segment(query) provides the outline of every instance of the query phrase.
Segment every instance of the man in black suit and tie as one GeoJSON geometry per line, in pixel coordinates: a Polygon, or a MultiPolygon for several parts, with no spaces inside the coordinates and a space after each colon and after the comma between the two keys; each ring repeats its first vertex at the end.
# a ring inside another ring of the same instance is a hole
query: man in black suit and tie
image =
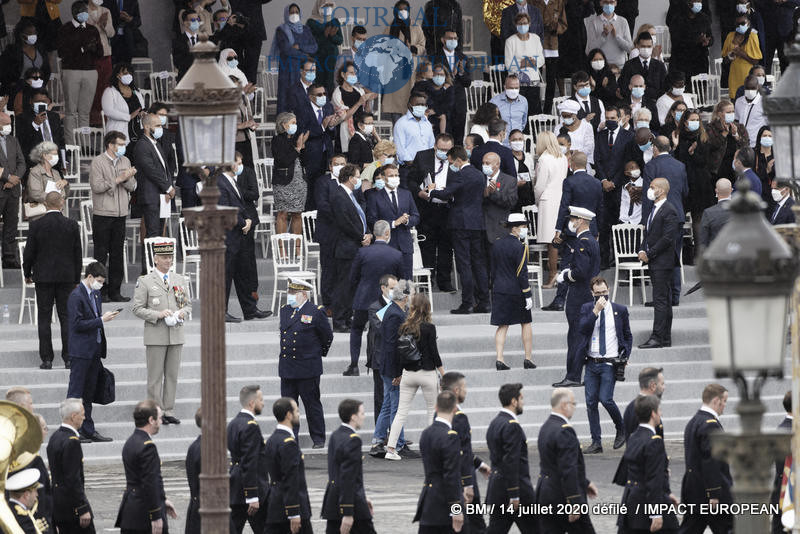
{"type": "MultiPolygon", "coordinates": [[[[773,490],[770,499],[770,504],[779,504],[782,483],[785,470],[785,459],[775,461],[775,479],[773,485],[773,490]]],[[[792,408],[792,393],[790,389],[785,394],[782,402],[786,415],[777,428],[779,431],[792,432],[793,421],[792,408]]],[[[772,534],[782,534],[784,531],[781,522],[781,513],[773,515],[772,528],[772,534]]],[[[789,477],[789,470],[785,472],[789,477]]]]}
{"type": "Polygon", "coordinates": [[[59,147],[61,167],[65,168],[66,163],[65,158],[65,141],[63,124],[58,113],[46,109],[51,101],[45,89],[36,89],[31,95],[31,109],[24,110],[16,120],[16,134],[29,168],[34,166],[39,162],[33,162],[28,158],[33,148],[41,142],[46,141],[55,143],[59,147]]]}
{"type": "Polygon", "coordinates": [[[646,85],[645,96],[650,100],[656,101],[665,91],[667,71],[664,63],[651,57],[653,48],[653,39],[650,33],[642,32],[637,37],[639,56],[627,61],[623,67],[618,83],[622,96],[626,98],[632,94],[628,87],[632,77],[637,74],[643,76],[646,85]]]}
{"type": "Polygon", "coordinates": [[[0,175],[0,217],[3,221],[2,242],[2,267],[8,269],[18,269],[20,265],[16,241],[19,212],[19,200],[22,190],[21,179],[25,174],[26,170],[25,157],[17,139],[11,135],[11,117],[7,114],[0,112],[0,167],[3,171],[0,175]]]}
{"type": "Polygon", "coordinates": [[[676,246],[676,237],[681,235],[682,225],[678,211],[667,198],[670,188],[670,182],[665,178],[656,178],[650,183],[647,194],[654,204],[646,220],[645,236],[638,255],[640,260],[648,265],[653,291],[654,320],[652,333],[647,341],[639,346],[640,349],[667,347],[671,346],[672,308],[672,274],[679,260],[679,252],[676,246]]]}
{"type": "Polygon", "coordinates": [[[773,225],[786,224],[791,224],[795,223],[795,216],[791,209],[796,202],[791,198],[789,186],[784,185],[780,185],[776,182],[773,182],[771,191],[772,197],[776,204],[774,209],[770,216],[770,221],[773,225]]]}
{"type": "Polygon", "coordinates": [[[391,235],[390,246],[402,252],[402,268],[398,276],[403,279],[411,280],[413,273],[413,245],[410,227],[416,227],[420,222],[420,217],[415,203],[411,194],[407,189],[400,187],[400,177],[398,168],[394,165],[386,165],[377,169],[375,173],[375,179],[383,177],[386,184],[383,190],[374,193],[368,196],[367,203],[367,222],[369,226],[374,226],[375,222],[382,219],[388,221],[391,227],[391,235]]]}
{"type": "Polygon", "coordinates": [[[440,291],[451,293],[455,292],[451,282],[452,258],[452,247],[451,234],[447,224],[451,205],[447,201],[428,197],[427,192],[423,190],[427,187],[426,180],[435,183],[438,189],[444,189],[453,174],[448,164],[447,153],[454,145],[453,137],[446,133],[441,133],[436,138],[434,148],[417,152],[408,175],[409,190],[416,196],[417,205],[420,215],[419,234],[426,237],[420,244],[423,266],[433,270],[437,285],[440,291]]]}
{"type": "Polygon", "coordinates": [[[489,313],[488,280],[485,251],[483,246],[485,225],[483,215],[483,201],[486,188],[486,176],[477,169],[469,164],[465,149],[459,145],[448,151],[448,159],[452,172],[445,188],[440,190],[438,184],[432,183],[426,188],[430,198],[451,201],[452,205],[449,216],[448,225],[452,232],[457,268],[462,284],[462,304],[450,312],[454,314],[489,313]]]}
{"type": "Polygon", "coordinates": [[[68,343],[67,301],[72,290],[79,281],[82,264],[82,253],[80,232],[77,222],[63,216],[61,212],[64,200],[59,192],[52,191],[45,196],[46,215],[30,223],[30,229],[23,256],[23,263],[26,281],[33,281],[35,286],[38,316],[39,352],[41,360],[40,369],[51,369],[54,358],[51,335],[51,319],[53,306],[55,302],[61,328],[62,350],[61,355],[66,367],[70,366],[68,343]]]}
{"type": "Polygon", "coordinates": [[[273,312],[259,310],[248,281],[252,279],[252,275],[248,272],[251,267],[248,257],[248,248],[245,243],[248,233],[253,231],[253,226],[258,224],[258,220],[252,219],[245,204],[237,182],[239,174],[238,169],[242,168],[240,163],[226,166],[217,180],[217,184],[220,194],[218,205],[235,207],[238,211],[236,225],[227,231],[225,240],[226,246],[225,264],[226,294],[226,322],[239,323],[241,318],[235,317],[227,312],[227,304],[230,292],[231,286],[235,285],[237,297],[245,320],[268,318],[273,312]]]}
{"type": "MultiPolygon", "coordinates": [[[[306,173],[309,186],[314,183],[315,179],[323,174],[328,165],[328,161],[333,155],[333,148],[332,133],[337,125],[341,123],[344,113],[336,113],[328,100],[325,87],[315,83],[308,88],[308,98],[295,109],[298,134],[309,133],[304,154],[303,163],[306,173]]],[[[313,200],[313,191],[309,190],[308,199],[313,200]]]]}
{"type": "Polygon", "coordinates": [[[113,26],[116,30],[116,35],[111,38],[110,42],[112,50],[112,60],[114,64],[121,63],[129,63],[134,53],[136,43],[135,39],[138,33],[138,29],[141,25],[141,18],[138,0],[105,0],[102,6],[109,9],[111,13],[113,26]]]}
{"type": "Polygon", "coordinates": [[[308,91],[310,87],[316,79],[316,61],[312,58],[307,58],[299,65],[300,69],[298,80],[296,82],[292,82],[288,89],[286,100],[285,109],[278,108],[278,113],[288,111],[297,114],[298,109],[303,105],[308,98],[308,91]]]}
{"type": "Polygon", "coordinates": [[[486,186],[484,191],[483,212],[486,235],[487,251],[486,257],[491,258],[491,252],[494,242],[508,235],[508,230],[505,226],[509,212],[517,205],[517,179],[500,171],[500,156],[494,152],[488,152],[483,156],[482,165],[482,171],[486,179],[486,186]]]}
{"type": "Polygon", "coordinates": [[[447,28],[441,37],[440,43],[436,43],[436,56],[430,59],[432,64],[441,63],[453,79],[454,101],[451,117],[453,137],[461,144],[464,139],[467,110],[466,92],[472,81],[469,61],[460,49],[457,32],[452,28],[447,28]]]}
{"type": "Polygon", "coordinates": [[[334,215],[331,206],[331,198],[333,193],[339,189],[338,175],[347,163],[346,158],[340,153],[331,158],[328,173],[322,175],[317,178],[314,189],[315,203],[317,211],[315,230],[315,241],[319,242],[321,275],[320,288],[320,297],[330,316],[336,282],[336,276],[334,254],[336,232],[334,215]]]}
{"type": "Polygon", "coordinates": [[[259,57],[263,43],[267,38],[262,6],[270,2],[272,0],[222,0],[223,8],[227,5],[232,13],[239,13],[250,22],[247,26],[249,39],[245,42],[244,53],[244,60],[241,68],[248,80],[257,80],[257,74],[259,57]]]}
{"type": "Polygon", "coordinates": [[[194,58],[191,53],[191,49],[199,40],[199,29],[202,21],[196,11],[192,9],[186,9],[181,16],[181,28],[182,32],[173,40],[172,47],[172,59],[174,66],[178,73],[177,80],[181,79],[192,65],[194,58]]]}
{"type": "MultiPolygon", "coordinates": [[[[142,121],[144,132],[143,137],[134,145],[134,159],[137,169],[137,203],[140,207],[145,229],[144,238],[161,236],[163,230],[160,217],[160,206],[168,196],[169,200],[175,197],[176,190],[172,183],[172,178],[167,165],[167,156],[160,147],[158,141],[164,133],[160,118],[154,114],[147,114],[142,121]]],[[[145,269],[145,253],[143,248],[142,259],[142,275],[146,274],[145,269]]]]}
{"type": "Polygon", "coordinates": [[[360,172],[356,166],[347,164],[339,172],[339,187],[331,192],[330,202],[335,224],[335,240],[334,251],[336,290],[333,303],[333,327],[335,332],[349,332],[350,318],[353,307],[354,290],[350,278],[352,263],[361,246],[369,246],[372,236],[368,230],[366,216],[363,209],[354,196],[354,191],[361,186],[360,172]]]}
{"type": "Polygon", "coordinates": [[[515,161],[511,149],[502,144],[505,137],[507,124],[503,119],[493,119],[489,124],[488,128],[489,140],[481,146],[474,148],[469,159],[469,163],[476,169],[481,169],[484,155],[489,152],[495,152],[500,158],[501,162],[500,171],[515,178],[517,177],[515,161]]]}
{"type": "Polygon", "coordinates": [[[730,211],[727,204],[730,199],[732,191],[732,183],[726,178],[721,178],[716,181],[715,191],[718,203],[705,209],[702,215],[700,222],[698,240],[699,247],[703,249],[708,248],[722,228],[727,223],[730,218],[730,211]]]}

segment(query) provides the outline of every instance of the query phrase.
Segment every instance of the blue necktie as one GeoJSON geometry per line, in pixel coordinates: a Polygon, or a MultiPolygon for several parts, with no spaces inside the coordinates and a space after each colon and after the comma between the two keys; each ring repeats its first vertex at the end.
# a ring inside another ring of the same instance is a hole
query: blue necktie
{"type": "Polygon", "coordinates": [[[605,320],[605,309],[600,311],[599,324],[599,353],[601,357],[605,356],[606,352],[606,348],[605,327],[606,329],[605,320]]]}
{"type": "Polygon", "coordinates": [[[356,200],[352,192],[349,196],[355,207],[359,215],[363,225],[363,228],[365,235],[367,231],[367,227],[365,215],[362,209],[356,200]]]}
{"type": "MultiPolygon", "coordinates": [[[[90,291],[89,295],[89,299],[93,310],[96,316],[96,317],[100,317],[99,310],[98,310],[94,291],[90,291]]],[[[101,343],[101,330],[99,327],[97,330],[97,343],[101,343]]]]}
{"type": "Polygon", "coordinates": [[[656,209],[654,205],[653,207],[648,218],[647,224],[647,228],[646,228],[649,232],[649,229],[653,220],[656,209]]]}
{"type": "Polygon", "coordinates": [[[317,116],[318,124],[320,124],[321,125],[323,121],[323,110],[320,108],[317,112],[317,116]]]}

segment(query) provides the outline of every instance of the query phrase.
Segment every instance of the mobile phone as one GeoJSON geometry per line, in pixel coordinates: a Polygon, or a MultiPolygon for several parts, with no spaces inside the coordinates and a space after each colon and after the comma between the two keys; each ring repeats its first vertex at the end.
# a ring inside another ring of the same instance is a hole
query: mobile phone
{"type": "Polygon", "coordinates": [[[42,102],[38,102],[33,104],[34,111],[36,114],[40,114],[47,111],[47,103],[42,102]]]}
{"type": "Polygon", "coordinates": [[[119,308],[113,311],[117,312],[115,313],[119,313],[124,310],[122,309],[124,308],[119,308]]]}

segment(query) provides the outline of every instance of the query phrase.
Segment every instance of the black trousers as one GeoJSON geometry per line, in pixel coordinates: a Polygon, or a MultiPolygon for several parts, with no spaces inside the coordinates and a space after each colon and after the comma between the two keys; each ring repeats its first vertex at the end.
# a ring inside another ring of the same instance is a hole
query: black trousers
{"type": "MultiPolygon", "coordinates": [[[[370,520],[354,520],[353,524],[350,531],[351,534],[375,534],[375,529],[371,518],[370,520]]],[[[340,534],[341,519],[338,520],[327,520],[326,529],[326,534],[340,534]]]]}
{"type": "Polygon", "coordinates": [[[78,520],[76,517],[74,520],[67,522],[61,522],[53,521],[54,528],[53,526],[49,532],[61,534],[95,534],[96,531],[92,520],[87,528],[81,528],[78,520]]]}
{"type": "Polygon", "coordinates": [[[258,533],[263,532],[265,527],[267,502],[261,503],[258,511],[252,516],[248,515],[248,504],[240,505],[230,505],[231,511],[231,533],[235,532],[241,534],[244,528],[245,523],[249,523],[254,533],[258,533]]]}
{"type": "MultiPolygon", "coordinates": [[[[540,88],[537,86],[531,86],[528,85],[520,87],[520,94],[528,101],[528,117],[542,113],[541,108],[540,88]]],[[[529,129],[527,121],[526,120],[524,130],[527,134],[529,129]]]]}
{"type": "Polygon", "coordinates": [[[334,279],[336,284],[334,297],[332,302],[333,310],[332,316],[334,328],[339,328],[346,327],[350,322],[354,294],[350,278],[350,274],[353,258],[342,259],[340,258],[335,258],[335,272],[334,279]]]}
{"type": "Polygon", "coordinates": [[[241,68],[248,80],[257,80],[259,55],[260,55],[263,42],[257,38],[253,38],[244,43],[244,60],[241,68]]]}
{"type": "Polygon", "coordinates": [[[449,208],[447,204],[437,204],[432,202],[426,208],[420,222],[419,230],[420,234],[426,236],[425,240],[420,242],[420,250],[423,264],[425,268],[433,269],[437,285],[440,289],[452,286],[451,279],[453,246],[452,245],[451,232],[447,227],[447,221],[449,213],[449,208]]]}
{"type": "Polygon", "coordinates": [[[652,286],[654,315],[653,326],[651,337],[656,339],[663,343],[667,342],[671,342],[671,331],[673,314],[672,309],[672,297],[673,269],[664,270],[656,269],[650,269],[650,275],[652,286]]]}
{"type": "Polygon", "coordinates": [[[18,226],[19,210],[19,198],[11,195],[10,193],[0,191],[0,217],[3,221],[2,240],[2,262],[13,262],[17,261],[18,252],[16,238],[18,226]]]}
{"type": "MultiPolygon", "coordinates": [[[[324,414],[320,399],[320,376],[317,377],[298,379],[281,378],[281,396],[293,398],[297,403],[299,397],[302,401],[309,427],[309,433],[314,444],[325,444],[325,427],[324,414]]],[[[299,425],[294,428],[295,435],[299,435],[299,425]]]]}
{"type": "Polygon", "coordinates": [[[464,93],[465,89],[458,85],[456,85],[453,90],[461,92],[461,99],[457,96],[454,103],[453,111],[448,118],[448,122],[452,122],[448,126],[452,136],[453,136],[457,143],[463,144],[466,123],[467,107],[466,97],[464,93]]]}
{"type": "MultiPolygon", "coordinates": [[[[240,252],[244,258],[244,264],[241,269],[245,284],[248,288],[253,298],[258,301],[258,288],[259,284],[256,257],[255,232],[251,227],[251,231],[243,237],[240,252]]],[[[253,229],[257,224],[257,220],[253,220],[253,229]]]]}
{"type": "MultiPolygon", "coordinates": [[[[291,534],[290,523],[288,520],[280,523],[267,523],[263,534],[291,534]]],[[[309,519],[301,518],[301,526],[298,534],[313,534],[313,530],[309,519]]]]}
{"type": "Polygon", "coordinates": [[[333,296],[335,291],[336,273],[336,267],[334,255],[334,247],[330,239],[322,239],[319,241],[320,255],[320,263],[321,275],[320,292],[322,303],[325,307],[330,307],[333,301],[333,296]]]}
{"type": "Polygon", "coordinates": [[[61,357],[65,363],[69,361],[68,339],[69,333],[67,306],[68,298],[75,285],[70,283],[44,283],[36,282],[35,287],[37,302],[39,349],[40,358],[44,362],[52,362],[54,358],[52,342],[51,321],[53,306],[55,304],[60,325],[60,332],[62,343],[61,357]]]}
{"type": "Polygon", "coordinates": [[[115,217],[92,215],[94,254],[95,259],[108,267],[108,277],[106,281],[107,294],[113,297],[120,295],[120,290],[124,273],[124,248],[126,217],[115,217]]]}
{"type": "Polygon", "coordinates": [[[351,366],[357,366],[360,354],[362,343],[363,333],[368,321],[368,310],[353,310],[353,315],[350,333],[350,346],[351,366]]]}
{"type": "Polygon", "coordinates": [[[144,247],[144,239],[161,236],[163,233],[163,224],[160,218],[160,208],[158,204],[154,205],[146,204],[141,206],[141,217],[145,225],[144,235],[142,239],[141,260],[142,273],[146,275],[146,251],[144,247]]]}
{"type": "Polygon", "coordinates": [[[462,307],[471,307],[474,303],[479,306],[488,306],[489,299],[486,260],[484,248],[484,232],[480,230],[453,230],[453,248],[455,252],[456,265],[462,288],[462,307]]]}
{"type": "Polygon", "coordinates": [[[88,435],[94,434],[95,428],[93,420],[91,416],[93,400],[101,364],[99,356],[95,355],[90,358],[71,358],[71,364],[69,382],[67,394],[67,398],[78,398],[82,399],[85,410],[85,419],[80,430],[88,435]]]}
{"type": "Polygon", "coordinates": [[[727,514],[710,515],[692,514],[685,514],[678,530],[678,534],[701,534],[705,532],[706,526],[710,528],[713,534],[730,534],[733,530],[733,525],[732,516],[727,514]]]}
{"type": "Polygon", "coordinates": [[[572,534],[594,534],[595,531],[588,515],[583,514],[574,522],[570,523],[566,515],[544,514],[539,516],[540,532],[543,534],[561,534],[565,533],[572,534]]]}
{"type": "Polygon", "coordinates": [[[551,113],[551,108],[555,92],[559,57],[545,57],[546,84],[544,107],[543,113],[551,113]]]}
{"type": "Polygon", "coordinates": [[[373,369],[373,390],[374,412],[374,417],[376,424],[383,402],[383,383],[381,375],[378,369],[373,369]]]}
{"type": "Polygon", "coordinates": [[[765,50],[763,56],[763,64],[767,73],[775,74],[772,71],[772,61],[775,53],[777,51],[781,72],[785,72],[788,65],[788,61],[785,56],[784,51],[785,41],[767,31],[765,38],[765,50]]]}
{"type": "Polygon", "coordinates": [[[235,286],[237,297],[243,314],[246,318],[251,316],[256,312],[257,308],[256,300],[253,297],[248,281],[249,263],[246,255],[247,247],[242,243],[238,251],[232,251],[226,248],[225,263],[226,291],[225,296],[226,310],[231,288],[231,286],[235,286]]]}

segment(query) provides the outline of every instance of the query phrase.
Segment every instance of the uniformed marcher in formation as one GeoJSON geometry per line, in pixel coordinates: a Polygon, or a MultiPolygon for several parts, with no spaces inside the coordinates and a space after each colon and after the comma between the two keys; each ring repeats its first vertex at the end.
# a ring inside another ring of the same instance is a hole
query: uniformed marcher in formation
{"type": "MultiPolygon", "coordinates": [[[[187,515],[185,525],[185,534],[196,534],[201,532],[201,520],[199,512],[199,498],[200,484],[199,477],[201,470],[201,441],[202,435],[198,435],[194,442],[189,446],[185,462],[185,466],[190,493],[190,500],[187,511],[187,515]]],[[[199,407],[195,414],[195,420],[197,428],[202,428],[202,413],[199,407]]]]}
{"type": "MultiPolygon", "coordinates": [[[[710,505],[709,511],[713,512],[716,504],[730,504],[732,500],[731,490],[732,480],[728,464],[713,457],[711,453],[711,437],[714,433],[724,431],[718,419],[723,414],[728,398],[727,389],[719,384],[711,383],[704,388],[702,396],[703,405],[685,427],[684,438],[684,449],[686,468],[682,481],[681,500],[686,505],[692,504],[698,507],[703,504],[710,505]]],[[[708,525],[715,534],[732,532],[732,518],[730,514],[714,513],[704,515],[686,510],[679,530],[680,534],[702,534],[708,525]]]]}
{"type": "MultiPolygon", "coordinates": [[[[458,434],[461,452],[460,462],[461,484],[463,488],[464,500],[466,504],[481,502],[478,482],[476,476],[476,470],[480,470],[484,476],[488,477],[490,470],[489,466],[479,457],[473,453],[471,442],[471,427],[468,417],[462,410],[461,404],[465,401],[467,393],[467,386],[465,376],[461,373],[452,371],[444,374],[441,379],[440,384],[442,391],[452,391],[456,396],[458,404],[452,423],[452,427],[458,434]]],[[[483,515],[479,513],[465,513],[465,524],[462,532],[469,534],[484,534],[486,526],[483,515]]]]}
{"type": "Polygon", "coordinates": [[[329,477],[323,499],[322,510],[322,518],[327,520],[326,534],[376,534],[372,521],[372,503],[366,498],[363,479],[362,452],[362,441],[358,434],[363,424],[365,417],[364,407],[361,401],[346,398],[339,404],[338,411],[342,425],[332,433],[329,440],[327,460],[329,477]]]}
{"type": "Polygon", "coordinates": [[[553,384],[553,387],[574,387],[582,385],[582,373],[585,354],[579,354],[578,348],[581,336],[579,331],[580,309],[584,304],[593,300],[589,281],[599,274],[600,258],[599,246],[596,239],[590,231],[590,224],[596,214],[585,208],[569,206],[570,214],[568,228],[578,236],[570,246],[568,267],[560,272],[557,278],[558,283],[568,283],[568,290],[565,311],[568,322],[567,345],[567,364],[566,377],[561,381],[553,384]]]}
{"type": "Polygon", "coordinates": [[[59,533],[73,534],[93,534],[95,530],[92,519],[92,513],[84,488],[83,454],[78,430],[81,426],[85,417],[82,399],[65,399],[60,406],[61,425],[51,436],[47,445],[47,453],[53,485],[53,523],[59,533]]]}
{"type": "MultiPolygon", "coordinates": [[[[279,361],[279,374],[281,381],[281,396],[292,398],[297,402],[302,399],[314,448],[324,448],[325,432],[324,414],[320,399],[320,377],[323,371],[321,358],[326,356],[333,340],[333,331],[323,306],[317,306],[309,302],[309,291],[314,288],[304,280],[288,278],[287,303],[280,310],[281,349],[279,361]]],[[[293,431],[296,436],[299,432],[299,418],[293,431]]]]}
{"type": "Polygon", "coordinates": [[[419,521],[419,534],[443,534],[453,532],[461,532],[464,524],[463,506],[464,502],[460,477],[460,463],[461,451],[458,433],[452,429],[452,421],[457,409],[457,398],[452,391],[444,391],[437,396],[436,409],[436,417],[432,425],[424,430],[419,441],[425,475],[424,482],[413,521],[419,521]]]}
{"type": "Polygon", "coordinates": [[[497,371],[511,369],[504,361],[503,352],[509,325],[520,324],[523,344],[525,353],[524,368],[529,369],[537,368],[532,359],[532,323],[531,310],[533,304],[528,274],[528,248],[526,239],[528,230],[526,217],[520,213],[510,213],[505,224],[511,232],[501,239],[495,241],[492,247],[492,301],[491,324],[497,326],[495,337],[497,371]]]}
{"type": "Polygon", "coordinates": [[[303,456],[300,450],[296,435],[293,429],[299,424],[299,409],[294,399],[283,397],[273,403],[273,414],[278,424],[275,430],[266,442],[265,455],[270,484],[270,489],[268,497],[266,534],[313,534],[310,521],[311,511],[305,475],[303,456]]]}
{"type": "MultiPolygon", "coordinates": [[[[34,515],[41,524],[49,524],[52,532],[56,532],[53,523],[53,511],[52,490],[50,473],[44,461],[39,454],[33,454],[27,451],[20,454],[15,460],[10,463],[7,477],[28,468],[34,469],[39,472],[39,485],[37,491],[37,503],[34,511],[34,515]]],[[[46,438],[47,432],[46,428],[43,428],[43,438],[46,438]]],[[[42,417],[38,414],[34,414],[35,417],[42,417]]]]}
{"type": "Polygon", "coordinates": [[[516,524],[522,534],[536,532],[538,523],[536,515],[518,514],[520,506],[531,508],[536,501],[529,470],[527,441],[525,433],[516,417],[523,413],[524,401],[521,383],[503,384],[498,392],[502,409],[489,425],[486,436],[491,462],[491,472],[487,489],[486,505],[494,505],[490,518],[488,534],[507,534],[512,524],[516,524]]]}
{"type": "Polygon", "coordinates": [[[23,469],[7,478],[6,483],[6,488],[8,495],[8,503],[19,526],[26,534],[55,534],[44,518],[38,517],[35,513],[38,496],[39,478],[39,471],[34,468],[23,469]]]}
{"type": "Polygon", "coordinates": [[[619,516],[618,525],[622,534],[642,534],[652,532],[667,533],[676,531],[678,523],[675,513],[671,511],[660,514],[648,513],[644,505],[678,505],[678,500],[671,492],[669,483],[668,460],[662,436],[657,434],[656,429],[661,420],[660,398],[652,395],[638,397],[635,402],[635,411],[639,425],[636,431],[629,437],[624,457],[627,468],[627,478],[621,501],[626,507],[627,513],[619,516]]]}
{"type": "Polygon", "coordinates": [[[164,534],[168,532],[167,515],[174,519],[178,516],[172,503],[166,498],[161,471],[161,462],[155,445],[152,438],[160,429],[162,414],[161,409],[152,399],[138,402],[134,410],[133,415],[136,428],[123,447],[122,456],[126,479],[126,487],[115,524],[121,530],[121,534],[139,534],[143,532],[154,534],[164,534]]]}
{"type": "Polygon", "coordinates": [[[259,385],[246,385],[240,391],[239,398],[242,409],[227,425],[227,441],[231,459],[230,479],[231,531],[240,534],[248,521],[254,533],[263,532],[266,518],[266,501],[268,490],[268,481],[263,458],[265,443],[260,427],[255,417],[261,414],[264,405],[262,392],[259,385]]]}
{"type": "Polygon", "coordinates": [[[597,487],[586,478],[584,459],[576,433],[570,422],[576,407],[575,394],[568,388],[556,388],[551,395],[551,414],[541,427],[537,442],[540,459],[540,472],[536,492],[538,505],[551,507],[551,511],[540,515],[540,525],[543,533],[552,534],[561,534],[567,532],[571,534],[591,534],[595,532],[587,512],[587,497],[597,497],[597,487]],[[568,514],[558,514],[559,506],[568,514]]]}

